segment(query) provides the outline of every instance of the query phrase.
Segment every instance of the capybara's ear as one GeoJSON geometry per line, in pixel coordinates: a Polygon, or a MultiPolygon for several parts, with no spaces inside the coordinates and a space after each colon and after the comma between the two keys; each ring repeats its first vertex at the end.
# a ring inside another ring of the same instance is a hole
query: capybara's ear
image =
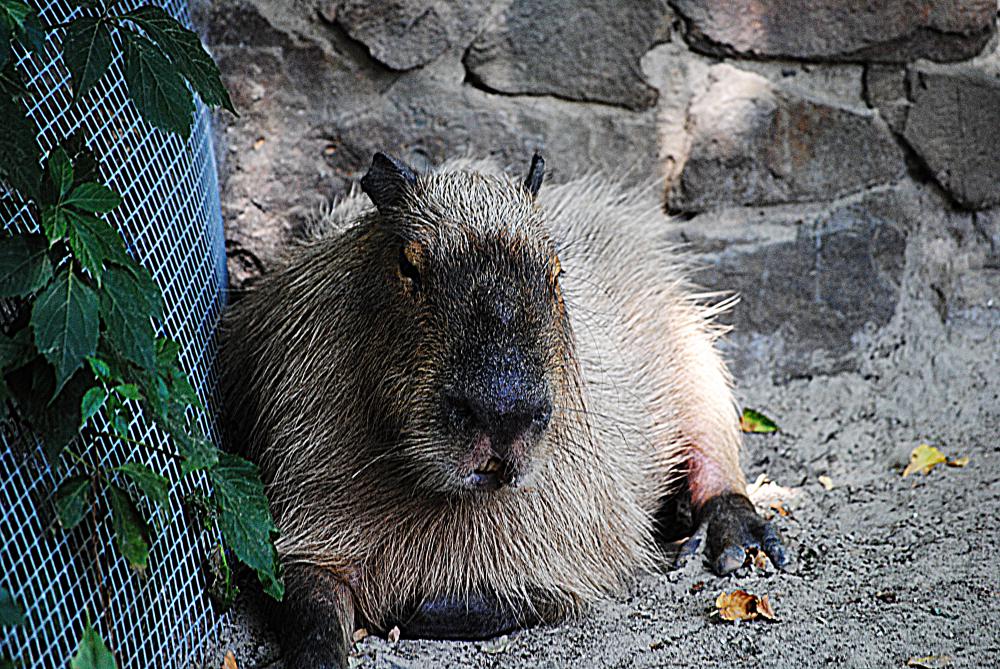
{"type": "Polygon", "coordinates": [[[528,173],[524,181],[524,186],[533,197],[537,196],[543,180],[544,174],[544,160],[538,152],[534,152],[528,173]]]}
{"type": "Polygon", "coordinates": [[[367,173],[361,180],[361,187],[380,211],[398,204],[402,198],[407,189],[416,183],[416,175],[413,169],[398,159],[387,155],[381,152],[376,152],[373,157],[371,167],[367,173]]]}

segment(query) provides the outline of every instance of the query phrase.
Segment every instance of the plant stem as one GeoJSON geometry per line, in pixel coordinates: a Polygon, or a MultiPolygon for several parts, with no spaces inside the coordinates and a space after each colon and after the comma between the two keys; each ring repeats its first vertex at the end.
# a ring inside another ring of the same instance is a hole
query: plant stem
{"type": "Polygon", "coordinates": [[[101,468],[87,461],[79,454],[67,447],[64,451],[86,469],[91,471],[94,475],[95,479],[99,479],[102,474],[101,468]]]}

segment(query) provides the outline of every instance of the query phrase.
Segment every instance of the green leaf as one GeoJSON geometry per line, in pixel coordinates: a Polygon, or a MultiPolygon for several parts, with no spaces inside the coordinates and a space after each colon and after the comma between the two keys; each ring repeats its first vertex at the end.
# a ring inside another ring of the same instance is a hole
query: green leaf
{"type": "Polygon", "coordinates": [[[61,143],[72,158],[74,169],[74,185],[90,182],[100,181],[99,164],[93,150],[87,147],[85,138],[82,130],[78,130],[61,143]]]}
{"type": "Polygon", "coordinates": [[[186,140],[189,135],[193,119],[194,106],[191,92],[185,85],[173,64],[147,39],[129,31],[123,31],[126,38],[125,59],[125,78],[129,96],[144,119],[153,126],[165,131],[176,133],[186,140]]]}
{"type": "Polygon", "coordinates": [[[169,368],[178,361],[181,348],[178,342],[162,337],[158,337],[156,341],[156,348],[157,368],[161,373],[169,377],[169,368]]]}
{"type": "Polygon", "coordinates": [[[105,335],[111,345],[119,354],[148,371],[155,369],[155,350],[154,333],[150,317],[152,309],[140,283],[133,274],[124,269],[112,266],[105,269],[101,299],[101,315],[106,327],[105,335]]]}
{"type": "Polygon", "coordinates": [[[63,209],[58,206],[46,206],[42,209],[41,222],[41,227],[51,245],[66,236],[67,226],[67,218],[63,209]]]}
{"type": "Polygon", "coordinates": [[[243,563],[255,570],[267,593],[279,601],[283,596],[284,588],[281,579],[278,557],[273,541],[277,534],[277,528],[273,522],[257,467],[248,461],[230,454],[220,453],[218,464],[210,470],[218,512],[218,523],[226,542],[243,563]]]}
{"type": "Polygon", "coordinates": [[[26,296],[38,290],[47,284],[53,275],[53,268],[48,256],[48,244],[43,236],[35,234],[19,234],[14,236],[0,238],[0,297],[26,296]]]}
{"type": "Polygon", "coordinates": [[[741,431],[748,433],[772,433],[779,429],[776,423],[763,414],[752,409],[745,408],[742,413],[740,424],[741,431]]]}
{"type": "Polygon", "coordinates": [[[42,356],[36,356],[17,373],[21,381],[10,385],[19,409],[43,441],[45,453],[51,463],[61,454],[63,447],[78,434],[80,422],[80,410],[83,396],[93,385],[93,378],[88,371],[82,369],[72,376],[59,393],[55,393],[55,374],[51,365],[42,356]]]}
{"type": "Polygon", "coordinates": [[[184,460],[181,463],[181,476],[186,476],[190,473],[213,467],[219,462],[219,451],[212,442],[197,434],[193,435],[189,434],[184,430],[171,430],[170,433],[177,445],[177,451],[184,460]]]}
{"type": "Polygon", "coordinates": [[[126,399],[138,401],[142,399],[138,386],[135,384],[130,383],[126,384],[119,384],[112,389],[122,397],[126,399]]]}
{"type": "Polygon", "coordinates": [[[106,263],[128,264],[132,262],[127,254],[122,237],[105,221],[90,214],[82,214],[67,209],[65,216],[69,223],[69,244],[75,257],[97,282],[101,286],[106,263]]]}
{"type": "Polygon", "coordinates": [[[68,155],[62,147],[58,146],[50,151],[47,164],[49,174],[60,198],[68,193],[73,181],[73,168],[68,155]]]}
{"type": "Polygon", "coordinates": [[[21,625],[25,623],[24,613],[22,608],[15,602],[12,595],[4,588],[0,587],[0,628],[21,625]]]}
{"type": "Polygon", "coordinates": [[[65,530],[70,530],[77,526],[86,516],[87,512],[91,509],[90,496],[92,485],[91,479],[83,474],[66,479],[55,491],[54,498],[58,520],[65,530]]]}
{"type": "Polygon", "coordinates": [[[30,50],[36,50],[44,47],[44,32],[35,10],[25,3],[17,0],[0,0],[0,23],[6,23],[23,46],[30,50]]]}
{"type": "Polygon", "coordinates": [[[170,59],[179,71],[208,106],[221,106],[231,112],[236,113],[226,89],[222,82],[219,69],[205,49],[197,35],[183,26],[160,7],[148,5],[127,13],[125,17],[142,29],[170,59]]]}
{"type": "Polygon", "coordinates": [[[128,421],[122,413],[116,411],[111,418],[111,425],[114,433],[123,439],[128,438],[128,421]]]}
{"type": "Polygon", "coordinates": [[[91,182],[81,184],[74,189],[64,203],[67,206],[72,206],[90,213],[106,213],[121,204],[121,197],[107,186],[97,183],[91,182]]]}
{"type": "Polygon", "coordinates": [[[22,101],[0,96],[0,119],[4,119],[0,126],[0,177],[6,180],[11,187],[26,197],[34,197],[37,193],[41,178],[40,157],[40,149],[36,139],[37,127],[28,117],[22,101]]]}
{"type": "Polygon", "coordinates": [[[34,350],[31,340],[29,328],[24,327],[10,336],[0,334],[0,371],[7,372],[27,364],[34,355],[34,350]]]}
{"type": "Polygon", "coordinates": [[[77,651],[70,664],[70,669],[117,669],[113,655],[107,647],[97,632],[93,629],[88,621],[83,631],[77,651]]]}
{"type": "Polygon", "coordinates": [[[91,89],[107,70],[112,60],[112,38],[107,24],[103,18],[93,17],[82,17],[75,20],[67,27],[63,45],[63,58],[71,75],[75,102],[91,89]]]}
{"type": "Polygon", "coordinates": [[[98,386],[92,388],[86,392],[81,402],[81,427],[102,408],[109,395],[105,388],[98,386]]]}
{"type": "Polygon", "coordinates": [[[183,371],[175,365],[171,368],[170,387],[170,394],[176,402],[187,406],[191,406],[201,410],[205,410],[196,392],[183,371]]]}
{"type": "Polygon", "coordinates": [[[133,501],[125,490],[114,484],[109,484],[108,489],[109,498],[111,503],[112,521],[116,543],[121,553],[133,568],[142,571],[147,567],[149,550],[148,531],[145,522],[137,510],[133,501]]]}
{"type": "Polygon", "coordinates": [[[91,356],[87,358],[89,366],[97,378],[107,383],[111,378],[111,368],[107,362],[97,357],[91,356]]]}
{"type": "Polygon", "coordinates": [[[97,295],[68,269],[64,267],[52,282],[38,297],[32,309],[31,322],[36,348],[54,367],[56,375],[54,393],[58,393],[65,383],[83,363],[86,357],[95,353],[98,339],[99,313],[97,295]]]}
{"type": "Polygon", "coordinates": [[[170,483],[168,479],[156,473],[145,465],[134,462],[130,462],[115,469],[129,478],[150,501],[165,512],[169,512],[169,495],[170,483]]]}

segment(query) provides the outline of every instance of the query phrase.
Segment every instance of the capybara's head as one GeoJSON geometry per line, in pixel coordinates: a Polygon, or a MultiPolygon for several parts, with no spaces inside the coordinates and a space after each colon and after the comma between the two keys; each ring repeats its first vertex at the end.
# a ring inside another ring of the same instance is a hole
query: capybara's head
{"type": "Polygon", "coordinates": [[[389,395],[402,405],[395,407],[401,437],[397,447],[420,484],[445,493],[469,494],[525,485],[549,453],[559,416],[569,409],[564,399],[574,382],[571,333],[560,288],[561,266],[535,198],[542,180],[543,161],[536,155],[523,182],[503,176],[464,172],[419,175],[402,162],[379,153],[360,185],[377,207],[375,227],[379,237],[381,274],[387,293],[384,318],[396,320],[391,324],[399,350],[385,376],[394,380],[389,395]]]}

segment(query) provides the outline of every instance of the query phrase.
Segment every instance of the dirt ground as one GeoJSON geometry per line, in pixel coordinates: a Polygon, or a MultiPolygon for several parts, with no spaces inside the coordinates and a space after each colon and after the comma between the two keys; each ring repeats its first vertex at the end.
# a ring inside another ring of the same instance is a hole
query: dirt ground
{"type": "MultiPolygon", "coordinates": [[[[943,319],[930,301],[905,288],[894,320],[868,341],[859,341],[860,371],[795,380],[778,386],[762,379],[741,379],[738,398],[778,420],[780,433],[748,436],[744,464],[750,481],[762,474],[798,493],[785,504],[792,514],[775,518],[794,559],[786,573],[714,577],[696,556],[679,568],[641,577],[629,595],[602,604],[580,619],[557,626],[529,630],[488,642],[387,641],[371,637],[358,644],[352,664],[365,667],[807,667],[905,667],[912,658],[933,657],[916,666],[990,667],[1000,665],[1000,629],[995,622],[1000,596],[1000,526],[1000,352],[997,301],[993,298],[943,319]],[[739,587],[772,598],[778,622],[722,623],[709,617],[717,593],[739,587]],[[935,445],[951,457],[969,456],[965,468],[939,466],[928,475],[900,476],[911,449],[921,443],[935,445]],[[830,476],[834,487],[829,492],[817,481],[820,475],[830,476]]],[[[241,668],[282,666],[277,648],[245,603],[229,620],[222,646],[235,652],[241,668]]]]}

